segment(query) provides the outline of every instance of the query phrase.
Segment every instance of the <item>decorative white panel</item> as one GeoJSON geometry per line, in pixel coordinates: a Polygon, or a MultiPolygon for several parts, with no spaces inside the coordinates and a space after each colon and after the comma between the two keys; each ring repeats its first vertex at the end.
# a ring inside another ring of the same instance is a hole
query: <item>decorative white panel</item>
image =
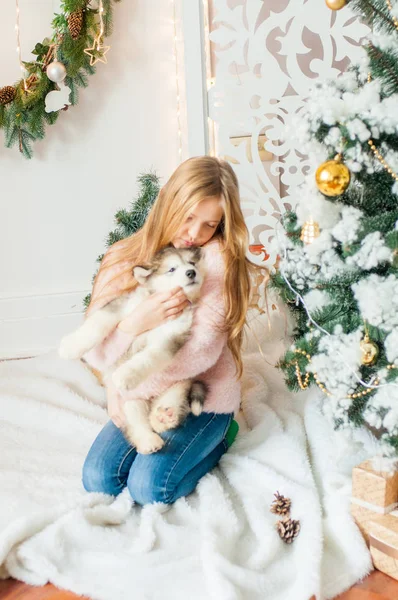
{"type": "MultiPolygon", "coordinates": [[[[209,5],[212,68],[209,93],[209,115],[213,122],[210,138],[214,146],[211,152],[232,162],[240,183],[242,204],[253,244],[261,244],[267,249],[277,221],[286,208],[294,207],[298,200],[294,190],[301,183],[308,168],[308,162],[293,141],[285,133],[293,115],[302,109],[314,80],[335,77],[348,66],[350,60],[360,52],[360,43],[368,31],[367,26],[359,21],[348,8],[335,12],[327,8],[324,0],[213,0],[209,5]],[[258,151],[264,137],[266,153],[258,151]]],[[[271,256],[268,262],[273,264],[275,257],[271,256]]]]}

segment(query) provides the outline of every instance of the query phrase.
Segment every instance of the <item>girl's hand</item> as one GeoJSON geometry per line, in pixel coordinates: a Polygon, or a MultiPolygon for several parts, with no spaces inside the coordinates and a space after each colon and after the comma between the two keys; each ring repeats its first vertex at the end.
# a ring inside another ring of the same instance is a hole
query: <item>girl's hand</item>
{"type": "Polygon", "coordinates": [[[169,319],[173,319],[179,316],[182,312],[190,303],[187,298],[181,287],[177,287],[172,290],[165,292],[156,292],[139,304],[130,315],[121,321],[118,326],[121,330],[138,335],[144,332],[155,328],[169,319]]]}

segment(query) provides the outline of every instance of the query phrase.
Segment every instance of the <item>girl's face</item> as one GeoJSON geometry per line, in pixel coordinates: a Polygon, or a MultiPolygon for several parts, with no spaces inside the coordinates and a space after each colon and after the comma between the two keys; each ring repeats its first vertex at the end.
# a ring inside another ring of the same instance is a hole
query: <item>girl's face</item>
{"type": "Polygon", "coordinates": [[[202,246],[208,242],[213,236],[223,216],[223,210],[220,198],[215,196],[207,198],[197,203],[192,210],[183,224],[177,232],[171,243],[176,248],[184,248],[194,246],[202,246]]]}

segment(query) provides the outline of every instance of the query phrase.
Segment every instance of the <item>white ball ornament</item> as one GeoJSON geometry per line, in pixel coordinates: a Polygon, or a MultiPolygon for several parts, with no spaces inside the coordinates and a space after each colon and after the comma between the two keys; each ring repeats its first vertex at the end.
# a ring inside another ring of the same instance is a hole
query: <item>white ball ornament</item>
{"type": "Polygon", "coordinates": [[[48,65],[46,71],[47,77],[52,81],[57,83],[62,82],[65,78],[67,74],[65,66],[59,61],[55,60],[48,65]]]}

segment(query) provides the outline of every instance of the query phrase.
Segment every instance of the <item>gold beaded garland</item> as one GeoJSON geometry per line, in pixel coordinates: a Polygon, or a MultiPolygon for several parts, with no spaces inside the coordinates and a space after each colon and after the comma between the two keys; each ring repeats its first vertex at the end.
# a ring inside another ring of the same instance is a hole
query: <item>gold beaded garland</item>
{"type": "MultiPolygon", "coordinates": [[[[394,16],[392,14],[392,19],[395,27],[398,31],[398,19],[394,16]]],[[[390,12],[392,11],[392,7],[391,0],[386,0],[387,5],[390,12]]]]}
{"type": "Polygon", "coordinates": [[[339,152],[334,159],[325,162],[320,165],[317,170],[315,176],[317,186],[321,193],[327,196],[333,197],[341,195],[348,187],[350,180],[350,172],[347,166],[342,161],[342,156],[339,152]]]}
{"type": "MultiPolygon", "coordinates": [[[[295,371],[299,386],[303,390],[307,389],[308,387],[310,377],[310,373],[308,371],[305,377],[304,381],[303,381],[299,366],[297,360],[292,364],[295,364],[295,371]]],[[[361,391],[356,392],[347,395],[347,398],[354,399],[365,396],[372,392],[375,386],[379,386],[380,380],[376,378],[373,386],[361,391]]],[[[313,373],[314,379],[319,388],[328,396],[332,395],[320,381],[318,378],[317,373],[313,373]]],[[[295,349],[295,353],[299,353],[306,357],[309,362],[311,362],[311,355],[305,351],[300,349],[295,349]]],[[[388,370],[398,368],[398,365],[390,364],[386,366],[388,370]]]]}
{"type": "MultiPolygon", "coordinates": [[[[368,394],[373,391],[374,388],[373,387],[371,388],[367,388],[367,389],[360,392],[352,393],[354,394],[349,394],[347,397],[351,399],[354,399],[359,397],[364,396],[368,394]]],[[[377,386],[379,383],[379,379],[376,378],[374,382],[374,386],[377,386]]]]}
{"type": "Polygon", "coordinates": [[[319,380],[316,373],[314,373],[314,378],[316,383],[321,390],[322,391],[328,396],[330,396],[332,395],[326,388],[319,380]]]}
{"type": "Polygon", "coordinates": [[[299,366],[297,360],[295,364],[296,364],[295,371],[299,386],[302,390],[304,390],[308,387],[310,375],[309,371],[306,375],[304,382],[303,382],[299,366]]]}
{"type": "MultiPolygon", "coordinates": [[[[305,378],[303,382],[298,362],[299,361],[295,361],[295,368],[296,376],[298,381],[299,387],[303,390],[307,389],[309,382],[310,377],[310,373],[308,371],[305,378]]],[[[326,388],[319,380],[317,376],[317,373],[313,373],[314,379],[316,383],[320,388],[326,395],[330,396],[331,394],[326,388]]],[[[311,358],[310,354],[303,350],[299,349],[295,349],[295,352],[301,354],[306,357],[309,362],[311,362],[311,358]]]]}
{"type": "Polygon", "coordinates": [[[384,159],[377,149],[372,139],[368,139],[368,144],[376,157],[382,165],[387,171],[396,181],[398,180],[398,176],[391,168],[384,159]]]}

